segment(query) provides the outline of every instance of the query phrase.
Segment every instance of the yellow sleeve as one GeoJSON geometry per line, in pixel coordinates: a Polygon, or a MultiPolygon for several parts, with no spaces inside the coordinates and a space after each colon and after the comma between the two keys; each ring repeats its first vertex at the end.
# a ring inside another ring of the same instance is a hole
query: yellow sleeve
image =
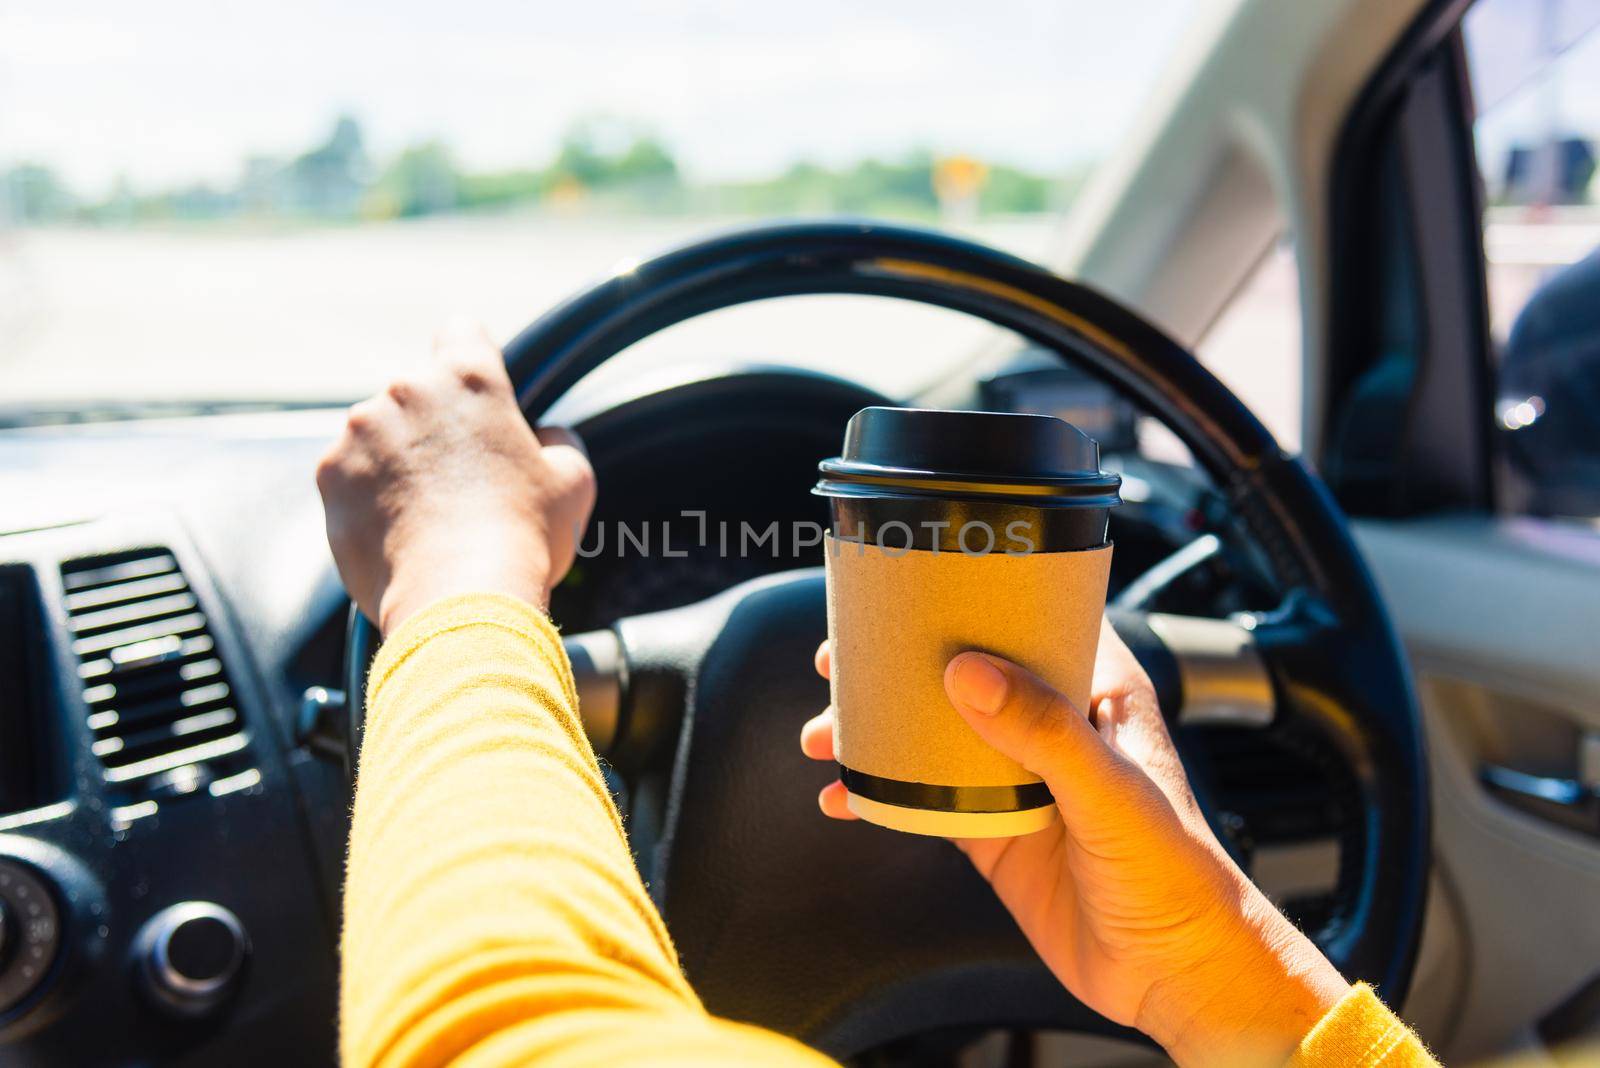
{"type": "Polygon", "coordinates": [[[1302,1041],[1286,1068],[1439,1068],[1438,1064],[1415,1034],[1383,1004],[1368,986],[1358,983],[1324,1016],[1302,1041]]]}
{"type": "Polygon", "coordinates": [[[555,629],[539,611],[513,598],[485,594],[456,597],[434,604],[403,624],[382,649],[370,676],[367,730],[358,773],[342,933],[341,1050],[345,1066],[568,1064],[815,1065],[832,1063],[788,1038],[710,1017],[681,974],[672,943],[635,870],[618,816],[580,723],[571,671],[555,629]]]}

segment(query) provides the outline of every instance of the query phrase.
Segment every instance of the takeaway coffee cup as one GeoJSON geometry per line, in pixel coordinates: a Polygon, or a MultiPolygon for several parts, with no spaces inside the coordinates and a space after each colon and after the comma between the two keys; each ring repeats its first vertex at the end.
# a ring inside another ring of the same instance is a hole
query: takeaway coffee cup
{"type": "Polygon", "coordinates": [[[840,456],[822,462],[815,492],[830,499],[833,526],[825,541],[836,753],[851,810],[872,823],[907,832],[958,837],[1003,837],[1041,830],[1057,817],[1045,783],[979,739],[949,702],[942,683],[947,662],[964,650],[990,652],[1021,664],[1086,708],[1112,552],[1107,537],[1109,509],[1119,504],[1120,477],[1101,470],[1098,444],[1066,421],[1046,416],[870,407],[851,417],[840,456]]]}

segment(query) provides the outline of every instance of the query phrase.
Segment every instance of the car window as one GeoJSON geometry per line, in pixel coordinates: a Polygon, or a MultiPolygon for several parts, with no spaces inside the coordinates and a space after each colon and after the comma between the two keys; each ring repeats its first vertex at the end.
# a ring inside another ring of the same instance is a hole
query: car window
{"type": "MultiPolygon", "coordinates": [[[[506,338],[549,306],[618,264],[729,226],[782,217],[847,214],[942,226],[1047,262],[1064,214],[1095,163],[1117,144],[1198,7],[1192,0],[1149,0],[1137,5],[1011,0],[763,5],[714,0],[663,6],[632,0],[558,6],[482,0],[433,5],[295,0],[220,8],[199,1],[10,0],[0,12],[0,388],[7,405],[163,398],[350,400],[426,353],[428,333],[452,313],[474,314],[506,338]]],[[[666,358],[786,359],[861,377],[899,393],[946,371],[989,339],[949,313],[868,310],[847,298],[826,307],[786,306],[674,332],[654,343],[666,358]]]]}
{"type": "Polygon", "coordinates": [[[1260,418],[1286,450],[1297,452],[1301,449],[1302,353],[1302,327],[1298,289],[1299,277],[1292,244],[1284,240],[1272,246],[1198,344],[1196,356],[1260,418]]]}
{"type": "Polygon", "coordinates": [[[1596,167],[1600,144],[1600,3],[1565,0],[1479,0],[1465,17],[1463,28],[1474,108],[1473,136],[1485,195],[1483,237],[1490,324],[1497,357],[1495,420],[1505,461],[1504,502],[1511,510],[1585,518],[1600,516],[1600,186],[1596,167]]]}
{"type": "MultiPolygon", "coordinates": [[[[1303,350],[1298,268],[1291,241],[1279,240],[1264,255],[1195,346],[1195,356],[1258,417],[1287,452],[1297,453],[1302,449],[1303,350]]],[[[1138,424],[1140,453],[1148,459],[1192,466],[1194,458],[1173,433],[1153,418],[1143,417],[1138,424]]]]}

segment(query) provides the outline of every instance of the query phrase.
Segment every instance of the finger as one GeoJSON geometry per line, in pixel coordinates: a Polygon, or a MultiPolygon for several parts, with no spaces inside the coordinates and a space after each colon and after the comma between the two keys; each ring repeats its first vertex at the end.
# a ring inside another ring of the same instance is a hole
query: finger
{"type": "Polygon", "coordinates": [[[1005,838],[985,838],[969,839],[953,838],[951,842],[964,853],[983,877],[992,880],[998,861],[1012,840],[1005,838]]]}
{"type": "Polygon", "coordinates": [[[482,323],[468,316],[457,315],[450,318],[435,332],[433,343],[435,355],[443,356],[453,352],[475,352],[485,349],[499,351],[487,329],[482,323]]]}
{"type": "Polygon", "coordinates": [[[818,647],[814,656],[814,663],[817,673],[826,679],[831,679],[831,654],[829,642],[825,639],[818,647]]]}
{"type": "Polygon", "coordinates": [[[540,444],[540,454],[543,460],[559,474],[580,482],[593,482],[594,474],[586,448],[581,439],[573,430],[563,427],[539,427],[534,430],[535,436],[540,444]]]}
{"type": "Polygon", "coordinates": [[[1091,694],[1094,726],[1108,746],[1132,760],[1148,774],[1175,804],[1196,808],[1186,774],[1163,717],[1155,690],[1141,664],[1109,623],[1103,620],[1091,694]]]}
{"type": "Polygon", "coordinates": [[[510,382],[502,352],[482,324],[470,319],[458,318],[450,321],[436,333],[434,341],[435,362],[453,371],[462,383],[474,391],[509,390],[510,382]]]}
{"type": "Polygon", "coordinates": [[[1176,758],[1153,685],[1143,667],[1107,620],[1103,620],[1092,683],[1090,704],[1096,729],[1112,748],[1132,757],[1141,765],[1149,763],[1145,757],[1167,755],[1176,758]]]}
{"type": "Polygon", "coordinates": [[[952,703],[975,732],[996,749],[1046,781],[1069,823],[1074,813],[1093,810],[1103,802],[1115,802],[1115,790],[1135,769],[1112,750],[1078,710],[1061,694],[1028,671],[1001,658],[968,651],[951,660],[945,674],[945,688],[952,703]]]}
{"type": "Polygon", "coordinates": [[[540,426],[535,429],[535,435],[542,448],[549,449],[564,448],[574,450],[587,460],[588,456],[587,449],[580,436],[571,428],[556,426],[540,426]]]}
{"type": "Polygon", "coordinates": [[[1103,617],[1091,687],[1091,706],[1105,698],[1145,690],[1154,696],[1154,687],[1143,667],[1109,621],[1103,617]]]}
{"type": "Polygon", "coordinates": [[[1031,883],[1038,872],[1050,871],[1058,892],[1071,889],[1071,868],[1052,856],[1060,842],[1060,827],[1015,837],[951,839],[987,880],[994,881],[1016,875],[1031,883]]]}
{"type": "Polygon", "coordinates": [[[1181,815],[1203,825],[1204,818],[1194,797],[1184,766],[1162,718],[1153,695],[1146,702],[1137,694],[1117,694],[1102,699],[1096,707],[1095,722],[1097,730],[1107,746],[1139,767],[1181,815]]]}
{"type": "Polygon", "coordinates": [[[583,498],[581,528],[586,525],[594,504],[597,491],[595,474],[583,442],[574,431],[562,427],[540,427],[535,429],[535,435],[540,443],[540,457],[559,478],[570,487],[580,488],[583,498]]]}
{"type": "Polygon", "coordinates": [[[801,749],[806,756],[814,760],[830,761],[835,759],[834,730],[835,719],[831,706],[808,721],[803,725],[800,736],[801,749]]]}
{"type": "Polygon", "coordinates": [[[386,391],[357,402],[348,409],[344,434],[340,442],[367,443],[383,440],[394,432],[396,408],[393,401],[386,391]]]}
{"type": "Polygon", "coordinates": [[[831,818],[843,820],[854,820],[859,818],[848,807],[847,792],[842,782],[834,781],[825,786],[818,795],[818,802],[822,812],[831,818]]]}

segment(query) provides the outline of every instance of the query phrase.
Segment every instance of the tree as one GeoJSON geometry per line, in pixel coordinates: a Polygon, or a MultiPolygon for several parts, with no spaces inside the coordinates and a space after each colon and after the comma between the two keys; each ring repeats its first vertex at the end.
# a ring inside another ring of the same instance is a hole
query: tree
{"type": "Polygon", "coordinates": [[[387,168],[377,182],[375,193],[381,206],[378,214],[408,216],[420,216],[453,210],[460,204],[462,178],[447,148],[440,141],[429,141],[408,147],[387,168]]]}
{"type": "Polygon", "coordinates": [[[634,183],[650,181],[676,182],[678,176],[678,169],[675,161],[666,147],[661,141],[649,136],[639,136],[614,164],[613,172],[617,183],[634,183]]]}
{"type": "Polygon", "coordinates": [[[574,125],[564,137],[557,157],[546,173],[546,188],[555,188],[574,183],[583,189],[593,190],[649,184],[676,185],[679,175],[677,164],[665,144],[653,135],[635,125],[614,120],[593,119],[574,125]]]}
{"type": "Polygon", "coordinates": [[[75,198],[50,167],[34,163],[22,163],[0,177],[0,218],[9,218],[20,224],[53,222],[62,219],[72,211],[75,205],[75,198]]]}
{"type": "Polygon", "coordinates": [[[1002,165],[991,168],[988,180],[977,197],[982,212],[1001,214],[1022,214],[1043,212],[1050,208],[1057,182],[1011,167],[1002,165]]]}
{"type": "Polygon", "coordinates": [[[856,213],[931,214],[938,208],[933,179],[933,159],[929,152],[917,150],[894,162],[867,159],[839,175],[835,187],[835,205],[838,210],[856,213]]]}

